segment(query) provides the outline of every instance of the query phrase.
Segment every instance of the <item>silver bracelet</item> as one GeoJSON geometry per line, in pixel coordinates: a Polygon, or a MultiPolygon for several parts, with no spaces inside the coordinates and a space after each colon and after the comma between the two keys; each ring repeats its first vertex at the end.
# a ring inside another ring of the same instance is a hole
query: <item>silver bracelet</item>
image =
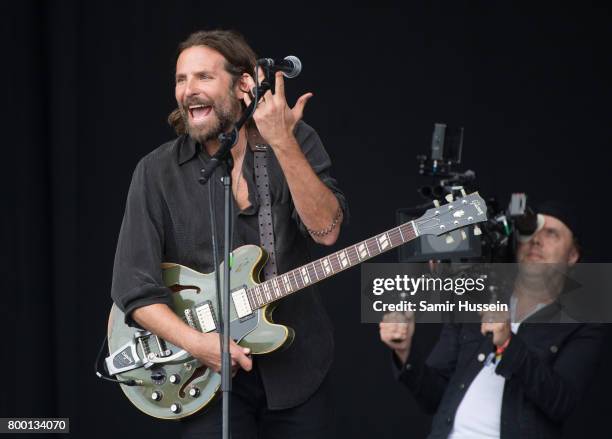
{"type": "Polygon", "coordinates": [[[331,224],[325,229],[320,231],[316,231],[306,228],[309,233],[313,236],[320,237],[324,236],[328,234],[337,226],[339,222],[342,217],[342,210],[339,206],[336,214],[331,224]]]}

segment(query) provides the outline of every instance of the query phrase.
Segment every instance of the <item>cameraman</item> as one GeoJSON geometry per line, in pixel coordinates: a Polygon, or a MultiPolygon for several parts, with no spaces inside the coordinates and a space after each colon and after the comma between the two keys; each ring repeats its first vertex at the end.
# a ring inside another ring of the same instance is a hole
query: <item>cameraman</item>
{"type": "Polygon", "coordinates": [[[516,260],[520,265],[511,300],[511,315],[503,319],[484,314],[482,324],[444,324],[438,342],[427,359],[412,340],[416,325],[411,315],[406,323],[393,323],[394,315],[387,315],[380,325],[380,338],[394,351],[393,362],[397,378],[408,388],[425,411],[434,414],[430,438],[470,439],[479,438],[557,438],[561,436],[563,422],[575,408],[595,369],[603,339],[603,326],[578,323],[558,324],[563,317],[556,300],[563,287],[564,271],[550,270],[551,263],[566,270],[578,261],[580,254],[574,234],[575,226],[571,212],[556,203],[547,202],[538,209],[543,223],[530,238],[519,244],[516,260]],[[497,361],[490,361],[492,346],[486,332],[491,332],[497,361]]]}

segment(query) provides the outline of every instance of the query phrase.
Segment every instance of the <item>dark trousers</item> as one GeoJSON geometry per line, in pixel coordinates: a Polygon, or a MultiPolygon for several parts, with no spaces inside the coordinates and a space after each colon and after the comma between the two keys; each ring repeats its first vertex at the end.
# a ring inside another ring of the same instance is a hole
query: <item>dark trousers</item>
{"type": "MultiPolygon", "coordinates": [[[[251,373],[240,370],[234,378],[232,385],[231,414],[231,439],[307,439],[325,439],[335,437],[333,430],[334,415],[329,382],[327,376],[319,389],[303,404],[289,409],[273,410],[268,409],[265,393],[255,361],[251,373]]],[[[197,439],[220,438],[222,433],[222,402],[220,396],[206,408],[201,415],[197,414],[181,421],[183,439],[197,439]]],[[[289,385],[299,385],[298,381],[289,385]]]]}

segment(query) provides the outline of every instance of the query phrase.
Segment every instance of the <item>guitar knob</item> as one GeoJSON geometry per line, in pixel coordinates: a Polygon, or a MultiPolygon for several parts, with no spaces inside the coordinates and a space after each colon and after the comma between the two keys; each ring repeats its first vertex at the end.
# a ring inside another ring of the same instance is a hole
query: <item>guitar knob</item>
{"type": "Polygon", "coordinates": [[[164,374],[159,372],[156,372],[151,375],[151,379],[155,381],[160,381],[164,379],[164,374]]]}
{"type": "Polygon", "coordinates": [[[450,244],[454,243],[454,237],[453,239],[452,235],[449,234],[447,235],[445,240],[446,244],[450,244]]]}
{"type": "Polygon", "coordinates": [[[461,237],[462,240],[466,240],[467,239],[467,235],[465,231],[463,229],[460,231],[461,237]]]}
{"type": "Polygon", "coordinates": [[[433,203],[436,208],[440,207],[440,201],[436,199],[435,200],[434,198],[433,203]]]}
{"type": "Polygon", "coordinates": [[[151,399],[155,401],[159,401],[162,399],[163,395],[161,391],[156,391],[158,390],[151,392],[151,399]]]}
{"type": "Polygon", "coordinates": [[[482,232],[479,226],[477,225],[475,225],[474,228],[474,235],[477,236],[478,236],[482,234],[482,232]]]}
{"type": "Polygon", "coordinates": [[[176,374],[171,374],[169,378],[170,383],[175,384],[179,384],[180,382],[180,375],[176,374]]]}
{"type": "Polygon", "coordinates": [[[452,194],[450,193],[445,196],[446,201],[450,203],[450,202],[454,201],[454,198],[452,194]]]}
{"type": "Polygon", "coordinates": [[[171,413],[177,414],[181,412],[181,405],[178,403],[173,403],[172,405],[171,403],[170,410],[173,412],[171,413]]]}
{"type": "Polygon", "coordinates": [[[191,397],[195,398],[199,396],[200,395],[200,391],[199,388],[195,387],[191,387],[188,392],[191,397]]]}

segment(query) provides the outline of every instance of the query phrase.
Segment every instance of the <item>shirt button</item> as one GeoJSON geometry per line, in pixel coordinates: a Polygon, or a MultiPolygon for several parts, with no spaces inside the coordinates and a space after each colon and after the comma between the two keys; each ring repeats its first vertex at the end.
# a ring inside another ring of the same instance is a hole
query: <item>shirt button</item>
{"type": "Polygon", "coordinates": [[[479,353],[477,357],[477,358],[479,362],[483,362],[485,359],[485,354],[483,353],[479,353]]]}
{"type": "Polygon", "coordinates": [[[552,345],[551,347],[550,345],[550,351],[554,354],[556,354],[558,351],[558,347],[556,345],[552,345]]]}
{"type": "Polygon", "coordinates": [[[459,386],[459,389],[464,389],[465,388],[465,384],[463,383],[462,382],[459,386]]]}
{"type": "Polygon", "coordinates": [[[452,417],[448,417],[446,420],[447,424],[449,424],[449,426],[452,422],[452,417]]]}
{"type": "Polygon", "coordinates": [[[412,365],[409,363],[407,363],[405,366],[405,370],[409,371],[410,369],[411,371],[412,365]]]}

